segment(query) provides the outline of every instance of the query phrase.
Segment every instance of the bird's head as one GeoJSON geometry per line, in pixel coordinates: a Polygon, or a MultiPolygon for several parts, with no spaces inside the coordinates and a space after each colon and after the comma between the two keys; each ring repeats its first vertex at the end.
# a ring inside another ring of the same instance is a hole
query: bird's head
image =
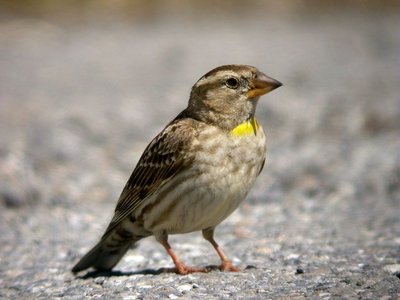
{"type": "Polygon", "coordinates": [[[189,104],[187,110],[195,117],[202,121],[222,127],[229,130],[254,116],[256,107],[259,97],[281,86],[280,82],[267,76],[254,67],[245,65],[226,65],[215,68],[200,78],[192,88],[189,104]]]}

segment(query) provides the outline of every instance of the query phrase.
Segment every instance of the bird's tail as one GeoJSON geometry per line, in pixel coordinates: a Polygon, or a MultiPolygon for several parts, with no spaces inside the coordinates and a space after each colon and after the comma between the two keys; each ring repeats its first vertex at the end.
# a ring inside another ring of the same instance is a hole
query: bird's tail
{"type": "Polygon", "coordinates": [[[109,270],[113,268],[121,259],[128,250],[129,248],[133,247],[136,242],[143,238],[143,236],[134,236],[129,233],[128,235],[125,230],[125,235],[118,231],[117,229],[102,237],[99,243],[94,246],[86,255],[82,257],[80,261],[72,268],[72,272],[76,273],[92,267],[97,270],[109,270]]]}

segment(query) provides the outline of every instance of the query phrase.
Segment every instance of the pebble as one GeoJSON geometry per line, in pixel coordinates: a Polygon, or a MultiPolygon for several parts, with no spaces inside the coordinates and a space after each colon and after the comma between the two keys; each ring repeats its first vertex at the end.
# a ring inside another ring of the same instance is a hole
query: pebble
{"type": "Polygon", "coordinates": [[[400,264],[393,264],[389,265],[386,265],[384,268],[384,270],[391,273],[392,274],[400,273],[400,264]]]}
{"type": "Polygon", "coordinates": [[[193,284],[184,284],[177,287],[177,288],[181,293],[189,291],[192,289],[193,289],[193,284]]]}

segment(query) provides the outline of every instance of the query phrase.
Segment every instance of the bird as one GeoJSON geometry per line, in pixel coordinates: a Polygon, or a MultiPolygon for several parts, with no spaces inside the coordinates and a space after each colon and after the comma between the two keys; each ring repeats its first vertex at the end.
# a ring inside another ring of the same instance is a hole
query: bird
{"type": "Polygon", "coordinates": [[[266,155],[266,141],[263,128],[255,116],[257,104],[261,96],[281,86],[282,83],[266,75],[253,66],[245,65],[224,65],[213,69],[200,78],[192,87],[187,107],[160,132],[147,146],[123,189],[116,206],[113,218],[99,241],[72,269],[73,274],[93,267],[96,271],[110,271],[117,264],[130,248],[134,248],[139,240],[152,236],[163,246],[175,265],[174,272],[184,275],[195,272],[209,272],[208,268],[188,266],[182,262],[168,242],[168,235],[202,231],[203,236],[215,249],[222,263],[217,267],[222,271],[239,271],[214,239],[214,229],[234,211],[246,197],[264,166],[266,155]]]}

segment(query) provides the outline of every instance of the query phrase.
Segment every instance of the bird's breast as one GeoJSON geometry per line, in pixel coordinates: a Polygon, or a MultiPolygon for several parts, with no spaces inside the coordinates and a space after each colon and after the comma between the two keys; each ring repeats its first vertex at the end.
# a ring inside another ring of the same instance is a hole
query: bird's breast
{"type": "Polygon", "coordinates": [[[223,134],[219,134],[212,128],[205,130],[203,134],[199,136],[199,151],[197,151],[196,162],[200,173],[208,174],[212,181],[211,186],[219,187],[229,194],[234,193],[236,189],[244,190],[248,191],[252,185],[259,172],[265,157],[266,148],[265,143],[265,136],[262,128],[255,119],[254,120],[243,123],[229,133],[223,134]]]}
{"type": "Polygon", "coordinates": [[[218,129],[212,128],[205,129],[199,136],[198,141],[198,148],[193,170],[199,175],[196,180],[197,189],[191,194],[195,200],[189,200],[197,213],[197,219],[195,216],[191,219],[197,221],[193,223],[193,230],[197,230],[218,225],[236,209],[245,198],[253,185],[262,167],[265,157],[266,148],[265,137],[262,127],[255,120],[254,123],[242,125],[242,128],[223,134],[218,129]]]}
{"type": "Polygon", "coordinates": [[[191,232],[218,225],[235,210],[247,195],[261,169],[265,156],[265,138],[262,128],[258,125],[257,131],[251,134],[243,134],[237,135],[230,132],[223,132],[219,129],[211,126],[200,131],[197,139],[193,145],[193,150],[196,154],[191,167],[179,174],[164,186],[160,190],[153,198],[159,209],[154,213],[145,216],[145,228],[150,231],[165,231],[170,234],[191,232]]]}

